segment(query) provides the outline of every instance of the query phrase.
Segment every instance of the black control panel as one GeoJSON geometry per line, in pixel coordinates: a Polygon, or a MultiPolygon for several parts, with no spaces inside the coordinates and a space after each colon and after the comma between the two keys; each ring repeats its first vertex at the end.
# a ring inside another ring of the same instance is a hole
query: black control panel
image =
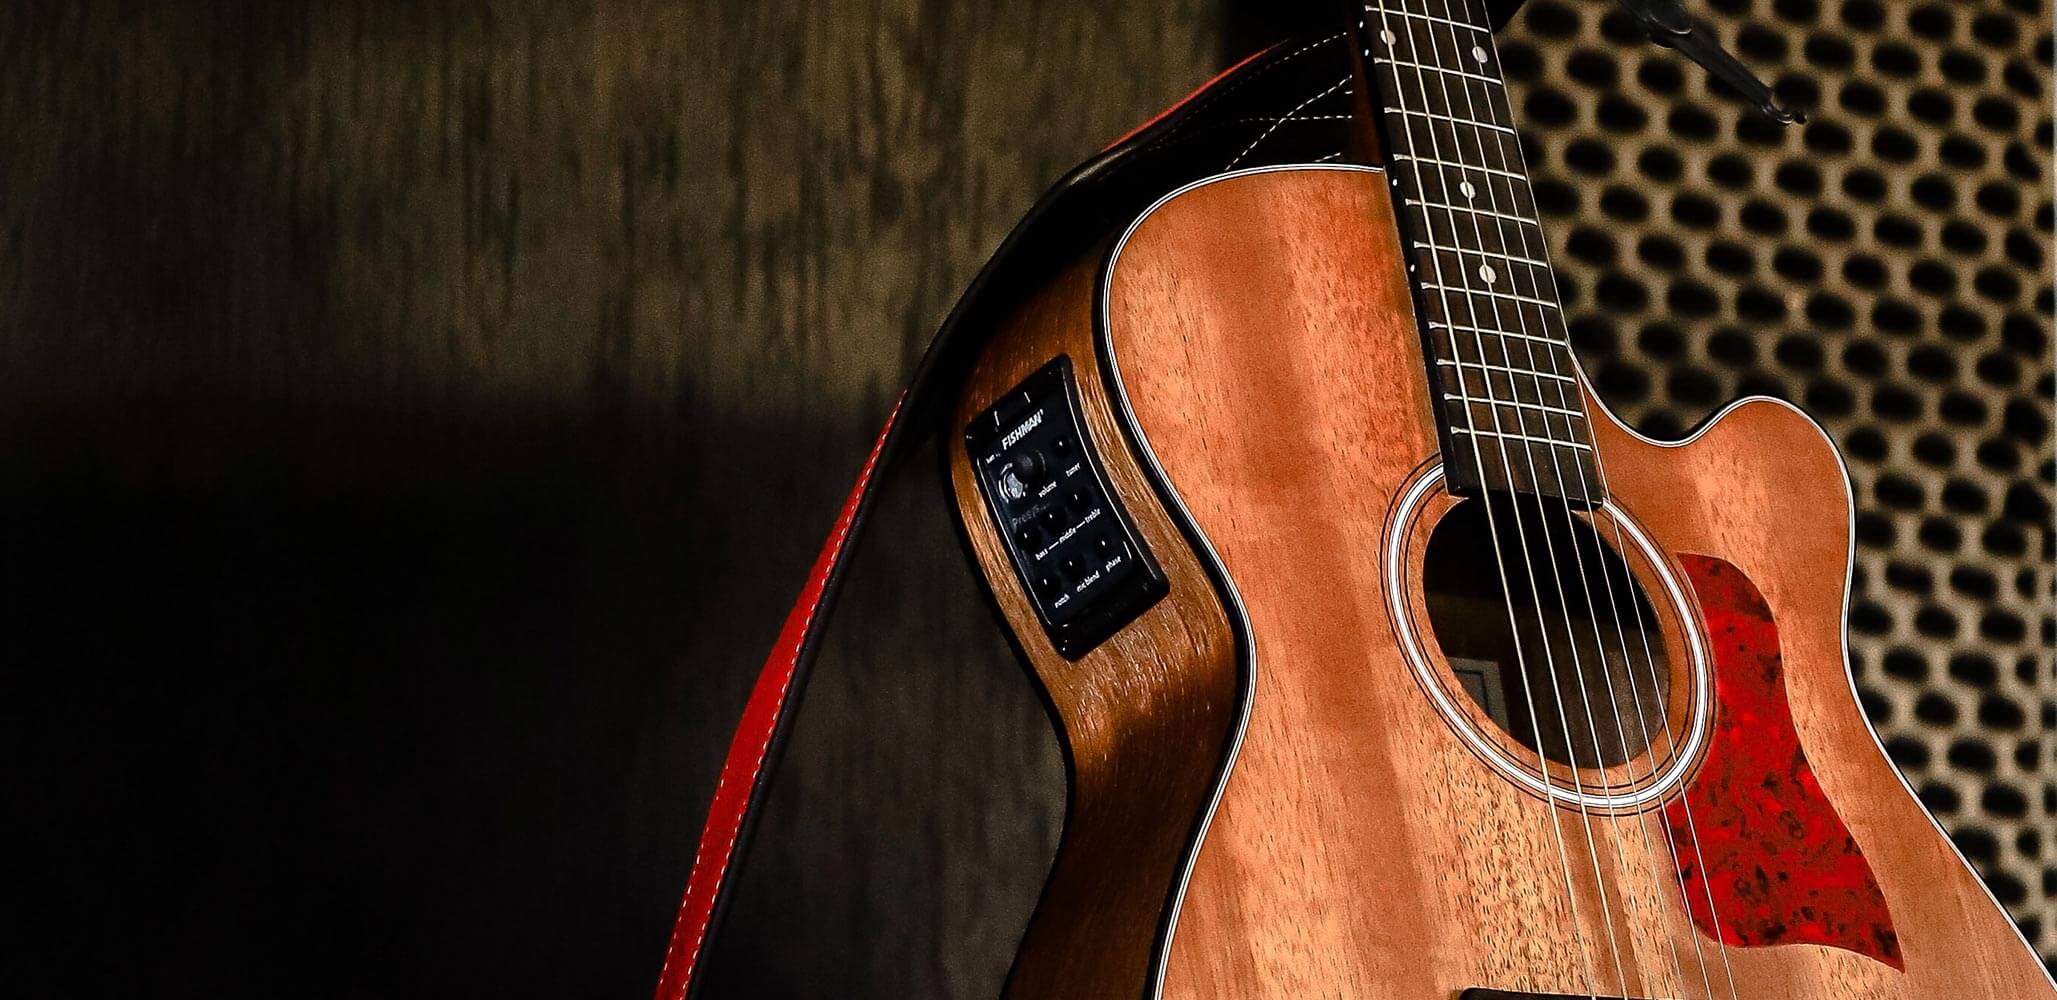
{"type": "Polygon", "coordinates": [[[1105,480],[1099,460],[1082,428],[1072,362],[1061,354],[978,416],[965,431],[965,441],[983,499],[1008,550],[1013,565],[1054,647],[1067,659],[1076,660],[1166,595],[1168,583],[1105,480]]]}

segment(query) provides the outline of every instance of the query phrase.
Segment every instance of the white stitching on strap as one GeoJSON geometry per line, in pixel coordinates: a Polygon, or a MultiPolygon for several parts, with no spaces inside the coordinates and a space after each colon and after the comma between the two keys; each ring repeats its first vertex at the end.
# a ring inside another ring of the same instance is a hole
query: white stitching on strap
{"type": "Polygon", "coordinates": [[[1230,161],[1224,169],[1231,170],[1280,127],[1288,121],[1300,120],[1295,117],[1299,111],[1341,89],[1350,83],[1350,77],[1346,76],[1326,89],[1302,102],[1277,120],[1230,161]]]}
{"type": "MultiPolygon", "coordinates": [[[[1347,114],[1330,114],[1326,115],[1297,115],[1290,118],[1292,122],[1343,121],[1350,120],[1353,116],[1347,114]]],[[[1280,123],[1280,120],[1270,117],[1244,117],[1233,120],[1237,123],[1248,124],[1256,124],[1260,123],[1271,124],[1280,123]]]]}
{"type": "MultiPolygon", "coordinates": [[[[753,780],[760,771],[773,736],[813,619],[827,590],[825,573],[822,587],[802,617],[799,640],[789,661],[772,708],[773,725],[767,730],[749,770],[753,780]]],[[[897,418],[901,403],[897,402],[887,422],[887,432],[882,432],[860,472],[856,487],[857,498],[849,504],[838,520],[827,563],[829,573],[838,564],[854,519],[884,446],[887,435],[897,418]]],[[[718,898],[742,824],[740,816],[729,832],[719,855],[722,861],[709,891],[710,903],[706,917],[699,921],[685,955],[688,970],[693,967],[713,916],[712,898],[718,898]]],[[[669,947],[659,975],[659,984],[666,983],[677,949],[669,947]]],[[[717,802],[728,775],[726,765],[718,778],[714,798],[717,802]]],[[[691,872],[699,869],[706,845],[704,841],[697,848],[691,872]]],[[[749,805],[746,797],[744,812],[746,816],[749,805]]],[[[692,877],[689,870],[688,886],[690,891],[692,877]]]]}
{"type": "Polygon", "coordinates": [[[1346,33],[1339,32],[1310,42],[1275,61],[1267,63],[1228,83],[1219,91],[1207,94],[1184,113],[1181,120],[1168,129],[1164,136],[1150,143],[1147,148],[1154,148],[1167,142],[1189,123],[1204,109],[1211,106],[1261,76],[1308,52],[1344,38],[1346,33]]]}

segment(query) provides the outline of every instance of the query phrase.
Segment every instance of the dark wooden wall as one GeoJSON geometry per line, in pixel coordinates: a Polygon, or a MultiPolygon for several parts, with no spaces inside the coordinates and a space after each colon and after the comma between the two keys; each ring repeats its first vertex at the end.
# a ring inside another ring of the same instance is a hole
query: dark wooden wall
{"type": "MultiPolygon", "coordinates": [[[[30,996],[639,996],[650,987],[727,735],[750,679],[879,421],[934,326],[1011,223],[1061,171],[1209,75],[1222,62],[1224,14],[1216,2],[877,2],[129,3],[25,1],[0,5],[0,592],[9,826],[23,831],[1,890],[21,917],[6,975],[30,996]]],[[[883,623],[824,662],[753,880],[719,964],[777,994],[991,996],[1053,843],[1062,790],[1052,737],[959,569],[929,572],[909,553],[955,553],[946,525],[916,515],[911,532],[862,556],[893,585],[846,610],[883,623]]],[[[918,505],[937,483],[924,467],[894,504],[918,505]]]]}

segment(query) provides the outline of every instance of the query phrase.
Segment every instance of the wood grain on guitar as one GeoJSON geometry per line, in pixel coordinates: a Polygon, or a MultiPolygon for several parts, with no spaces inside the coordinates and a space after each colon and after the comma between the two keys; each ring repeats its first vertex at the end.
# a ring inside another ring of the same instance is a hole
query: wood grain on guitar
{"type": "Polygon", "coordinates": [[[987,515],[965,453],[952,451],[952,481],[971,548],[1063,734],[1074,786],[1063,844],[1008,984],[1009,997],[1348,998],[1808,1000],[2049,1000],[2057,988],[1883,754],[1851,690],[1842,633],[1851,538],[1848,480],[1831,442],[1798,410],[1769,400],[1734,404],[1687,442],[1656,443],[1629,432],[1594,398],[1572,356],[1488,31],[1447,0],[1366,3],[1354,81],[1358,112],[1380,120],[1352,149],[1383,152],[1388,165],[1313,164],[1222,173],[1168,195],[1106,248],[1073,262],[995,332],[957,407],[960,426],[1060,353],[1074,359],[1086,419],[1113,484],[1170,580],[1169,597],[1073,663],[1051,648],[987,515]],[[1473,708],[1448,696],[1458,657],[1481,686],[1473,708]],[[1485,531],[1486,544],[1430,544],[1439,518],[1464,532],[1485,531]],[[1504,627],[1467,609],[1504,611],[1504,627]]]}
{"type": "MultiPolygon", "coordinates": [[[[2052,996],[2043,971],[1880,754],[1848,687],[1840,636],[1849,503],[1835,452],[1812,423],[1781,403],[1734,407],[1685,448],[1646,442],[1607,418],[1593,427],[1613,495],[1667,553],[1717,552],[1754,581],[1779,623],[1787,705],[1818,782],[1868,859],[1897,929],[1904,970],[1837,949],[1726,946],[1699,930],[1683,897],[1657,812],[1585,816],[1522,792],[1483,765],[1428,703],[1397,652],[1377,557],[1397,491],[1438,451],[1385,178],[1378,171],[1313,168],[1239,174],[1189,190],[1144,219],[1107,267],[1105,337],[1123,381],[1107,387],[1093,365],[1078,365],[1090,422],[1111,474],[1173,582],[1169,599],[1074,665],[1047,647],[993,536],[962,458],[952,461],[958,500],[983,570],[1064,731],[1075,783],[1065,842],[1010,981],[1009,996],[1141,996],[1153,961],[1164,960],[1164,997],[1443,996],[1487,988],[1569,996],[1885,998],[2052,996]],[[1232,723],[1236,677],[1230,626],[1206,575],[1125,446],[1108,392],[1122,392],[1147,443],[1241,595],[1256,649],[1248,731],[1181,897],[1175,869],[1232,723]],[[1159,942],[1155,928],[1177,904],[1176,933],[1159,942]]],[[[1059,351],[1089,358],[1092,258],[1074,265],[997,334],[960,409],[966,417],[1059,351]]]]}
{"type": "Polygon", "coordinates": [[[1124,439],[1095,359],[1091,299],[1100,257],[1097,252],[1078,261],[1021,306],[994,338],[967,381],[958,413],[958,427],[1057,355],[1071,354],[1083,415],[1110,482],[1169,581],[1170,593],[1109,641],[1072,662],[1050,645],[986,511],[963,443],[952,443],[950,469],[965,533],[1057,725],[1070,779],[1065,827],[1051,875],[1008,980],[1009,997],[1139,996],[1149,977],[1159,925],[1176,888],[1194,825],[1202,815],[1233,729],[1238,681],[1230,622],[1201,565],[1158,500],[1124,439]]]}

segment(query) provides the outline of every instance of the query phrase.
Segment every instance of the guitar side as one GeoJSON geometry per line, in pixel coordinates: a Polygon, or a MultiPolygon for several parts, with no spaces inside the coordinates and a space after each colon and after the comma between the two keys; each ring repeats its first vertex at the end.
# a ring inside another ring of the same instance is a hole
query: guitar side
{"type": "Polygon", "coordinates": [[[1077,662],[1065,659],[1044,635],[979,492],[962,440],[952,442],[947,463],[965,537],[1057,731],[1067,774],[1066,817],[1053,868],[1010,971],[1005,997],[1142,996],[1154,980],[1169,914],[1228,761],[1247,699],[1236,628],[1201,556],[1156,494],[1138,456],[1124,444],[1123,417],[1096,360],[1092,299],[1105,252],[1104,245],[1067,266],[1022,301],[996,330],[966,379],[955,420],[959,427],[1057,355],[1073,357],[1081,416],[1114,493],[1133,519],[1141,542],[1155,555],[1170,585],[1167,596],[1077,662]]]}

